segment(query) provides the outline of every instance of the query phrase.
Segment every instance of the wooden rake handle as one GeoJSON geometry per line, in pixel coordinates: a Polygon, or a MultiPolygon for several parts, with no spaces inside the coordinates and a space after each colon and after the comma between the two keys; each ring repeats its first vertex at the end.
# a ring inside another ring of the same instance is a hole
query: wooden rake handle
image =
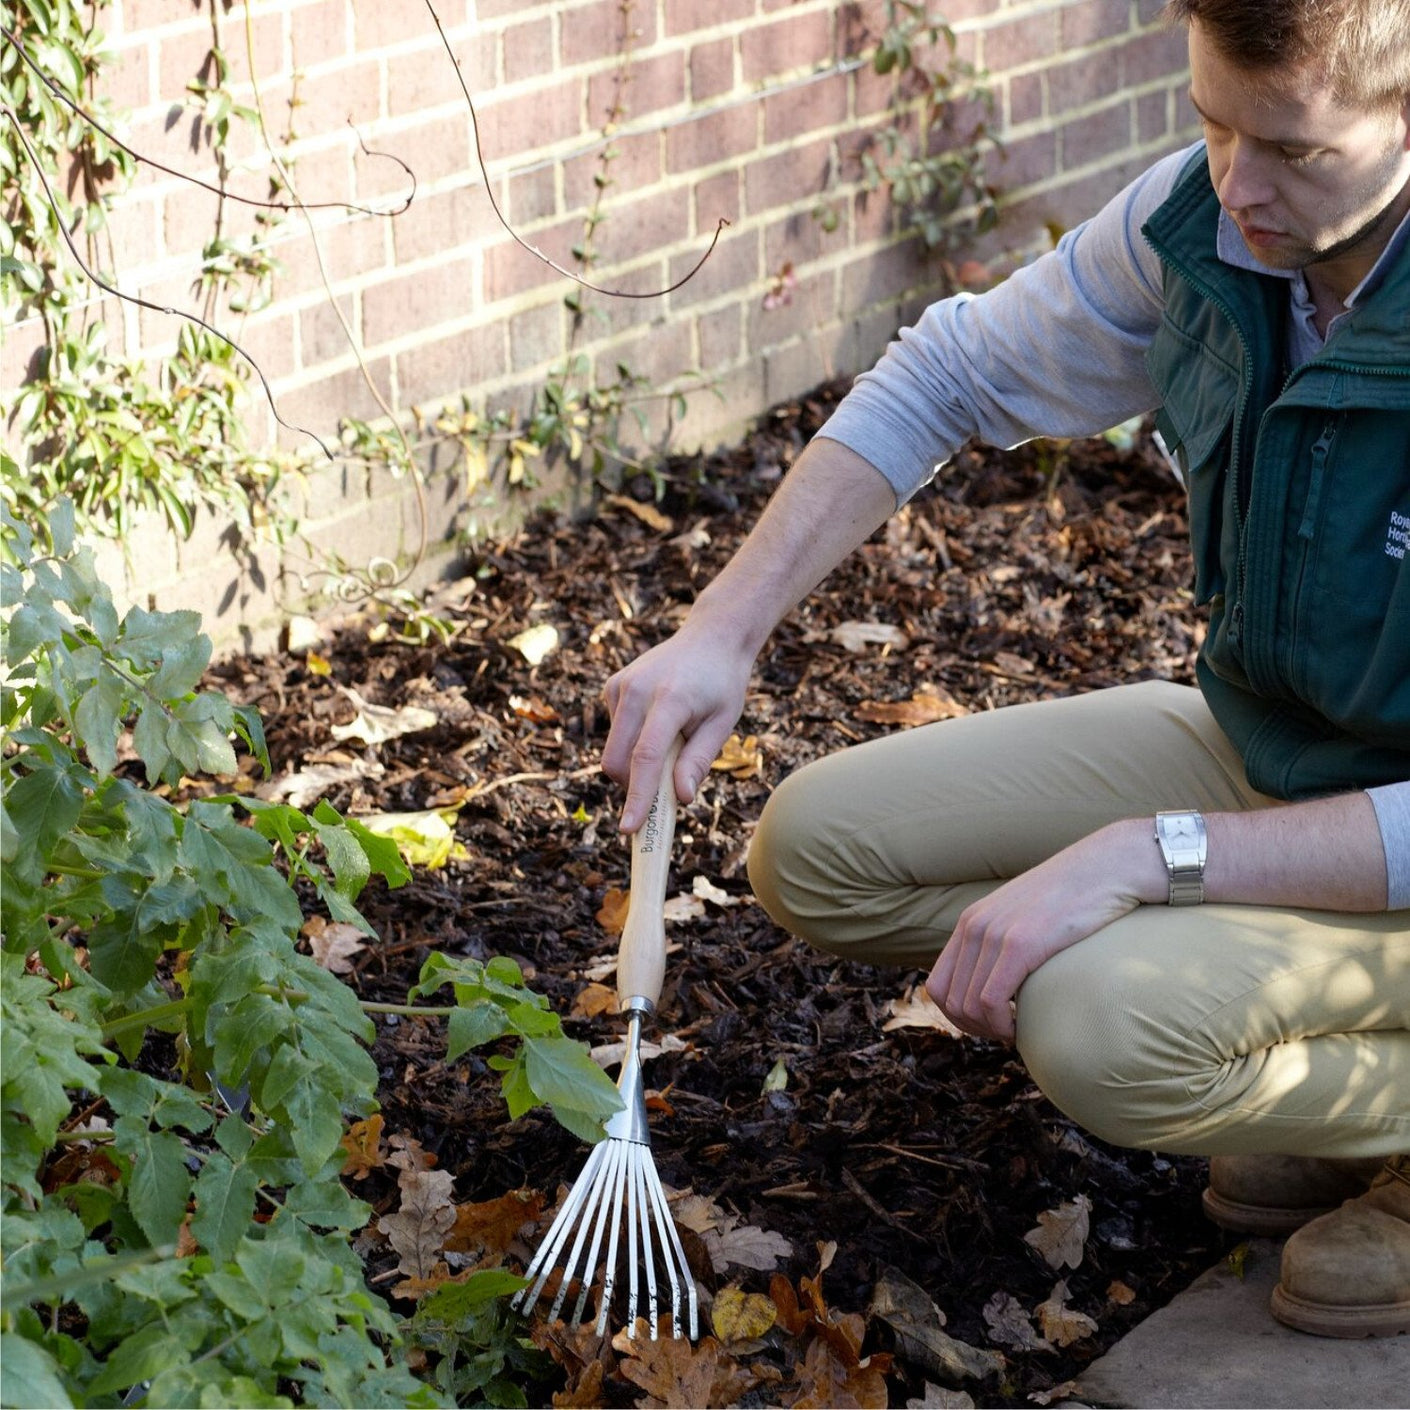
{"type": "Polygon", "coordinates": [[[622,1012],[643,1004],[653,1012],[664,982],[666,946],[664,908],[677,805],[673,773],[683,740],[678,737],[667,750],[655,796],[645,822],[633,835],[629,906],[619,945],[617,972],[617,995],[622,1012]]]}

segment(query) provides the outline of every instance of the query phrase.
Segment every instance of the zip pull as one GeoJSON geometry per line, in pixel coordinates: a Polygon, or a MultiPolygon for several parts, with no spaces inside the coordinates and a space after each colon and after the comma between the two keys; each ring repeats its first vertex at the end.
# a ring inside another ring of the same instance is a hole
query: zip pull
{"type": "Polygon", "coordinates": [[[1239,600],[1231,608],[1227,633],[1227,641],[1232,646],[1241,645],[1244,613],[1243,603],[1239,600]]]}
{"type": "Polygon", "coordinates": [[[1298,538],[1309,541],[1313,538],[1325,479],[1326,463],[1340,423],[1339,417],[1328,421],[1312,449],[1311,476],[1304,514],[1298,530],[1298,538]]]}

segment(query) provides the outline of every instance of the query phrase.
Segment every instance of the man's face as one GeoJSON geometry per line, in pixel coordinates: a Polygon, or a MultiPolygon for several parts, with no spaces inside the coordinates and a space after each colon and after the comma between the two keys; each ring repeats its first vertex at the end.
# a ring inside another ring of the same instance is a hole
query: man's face
{"type": "Polygon", "coordinates": [[[1196,21],[1190,25],[1191,98],[1203,120],[1212,182],[1225,211],[1233,219],[1254,258],[1273,269],[1296,269],[1317,265],[1345,294],[1364,276],[1410,204],[1410,101],[1398,112],[1371,113],[1345,108],[1335,99],[1316,63],[1274,75],[1248,73],[1222,56],[1196,21]]]}

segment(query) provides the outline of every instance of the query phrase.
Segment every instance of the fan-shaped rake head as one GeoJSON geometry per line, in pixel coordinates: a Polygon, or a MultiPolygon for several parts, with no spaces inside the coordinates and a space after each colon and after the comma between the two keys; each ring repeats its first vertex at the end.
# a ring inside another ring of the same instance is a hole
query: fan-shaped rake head
{"type": "Polygon", "coordinates": [[[580,1323],[605,1241],[604,1276],[599,1301],[596,1332],[605,1336],[621,1255],[624,1251],[628,1285],[626,1330],[634,1336],[643,1280],[652,1339],[656,1338],[661,1289],[658,1262],[671,1291],[672,1336],[682,1337],[683,1298],[688,1312],[689,1338],[698,1338],[697,1290],[651,1154],[639,1055],[641,1012],[631,1013],[626,1052],[618,1085],[626,1105],[606,1125],[607,1138],[594,1148],[527,1271],[529,1286],[516,1294],[511,1305],[528,1314],[567,1249],[561,1280],[549,1312],[549,1320],[557,1319],[575,1280],[581,1284],[569,1321],[580,1323]],[[626,1230],[626,1249],[621,1249],[623,1226],[626,1230]]]}

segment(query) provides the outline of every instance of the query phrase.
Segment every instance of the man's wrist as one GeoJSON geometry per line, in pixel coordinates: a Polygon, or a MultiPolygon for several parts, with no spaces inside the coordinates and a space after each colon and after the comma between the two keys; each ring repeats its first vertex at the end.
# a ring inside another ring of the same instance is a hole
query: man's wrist
{"type": "Polygon", "coordinates": [[[1173,907],[1203,903],[1205,897],[1205,870],[1208,854],[1208,837],[1204,818],[1198,810],[1184,809],[1158,812],[1154,820],[1154,837],[1166,869],[1168,885],[1167,903],[1173,907]]]}

